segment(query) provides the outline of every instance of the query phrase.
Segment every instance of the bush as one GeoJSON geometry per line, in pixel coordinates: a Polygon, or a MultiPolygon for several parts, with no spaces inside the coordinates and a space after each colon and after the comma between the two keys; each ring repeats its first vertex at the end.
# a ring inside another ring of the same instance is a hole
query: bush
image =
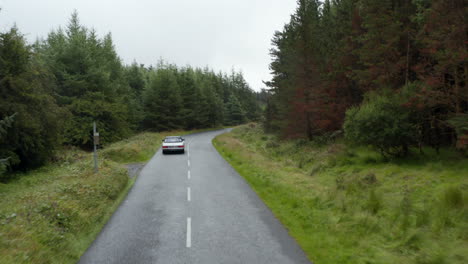
{"type": "Polygon", "coordinates": [[[446,208],[462,208],[464,203],[463,194],[461,190],[458,187],[454,186],[449,186],[444,190],[443,194],[443,198],[442,200],[445,207],[446,208]]]}
{"type": "Polygon", "coordinates": [[[375,189],[371,189],[370,193],[369,191],[369,196],[366,207],[367,207],[367,210],[371,212],[373,214],[377,214],[382,207],[382,198],[376,193],[375,189]]]}
{"type": "Polygon", "coordinates": [[[408,152],[408,148],[416,142],[417,131],[415,125],[411,124],[410,113],[405,107],[400,104],[398,96],[392,95],[379,95],[371,92],[367,97],[364,103],[360,106],[354,107],[347,111],[344,125],[345,137],[353,143],[374,146],[385,158],[387,155],[394,156],[405,156],[408,152]]]}

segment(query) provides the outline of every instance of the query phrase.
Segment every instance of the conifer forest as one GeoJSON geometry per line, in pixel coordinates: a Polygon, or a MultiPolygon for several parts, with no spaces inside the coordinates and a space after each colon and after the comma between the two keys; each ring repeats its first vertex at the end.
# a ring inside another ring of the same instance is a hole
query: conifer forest
{"type": "Polygon", "coordinates": [[[252,91],[241,72],[222,73],[206,68],[180,67],[155,58],[155,65],[146,66],[137,62],[126,66],[116,52],[111,34],[99,37],[94,30],[80,24],[77,12],[73,13],[66,27],[52,30],[46,37],[29,44],[18,27],[0,33],[0,171],[38,167],[47,161],[58,146],[69,145],[90,149],[92,145],[92,122],[97,122],[103,145],[125,138],[139,131],[164,131],[178,129],[192,129],[241,124],[250,121],[261,121],[267,132],[276,134],[284,138],[302,138],[306,139],[343,137],[356,144],[373,146],[385,157],[402,157],[417,149],[422,153],[425,146],[437,149],[444,146],[466,149],[468,144],[468,93],[466,85],[467,65],[467,6],[465,0],[297,0],[297,8],[287,24],[272,35],[271,64],[272,80],[265,82],[266,88],[259,92],[252,91]]]}
{"type": "Polygon", "coordinates": [[[274,77],[268,84],[268,102],[265,114],[265,126],[268,131],[278,133],[284,137],[293,138],[336,137],[342,134],[351,142],[363,145],[372,145],[385,156],[405,156],[414,148],[422,150],[423,146],[433,147],[437,150],[442,146],[451,146],[466,149],[468,136],[468,91],[466,86],[467,66],[467,6],[465,0],[298,0],[297,9],[283,29],[276,32],[272,41],[271,55],[273,59],[270,67],[274,77]]]}
{"type": "Polygon", "coordinates": [[[71,17],[67,26],[50,32],[47,37],[34,43],[27,43],[20,30],[14,27],[0,34],[0,122],[0,152],[2,171],[8,168],[12,170],[33,168],[44,164],[52,155],[55,149],[63,145],[77,146],[86,149],[92,149],[92,123],[96,122],[100,134],[102,146],[126,138],[139,131],[164,131],[182,129],[196,129],[216,127],[224,125],[236,125],[249,121],[258,120],[260,112],[255,93],[248,85],[241,72],[220,73],[207,68],[180,67],[155,58],[155,65],[147,66],[135,62],[130,65],[124,65],[115,50],[114,44],[110,33],[101,38],[97,36],[95,31],[80,24],[77,11],[71,17]]]}

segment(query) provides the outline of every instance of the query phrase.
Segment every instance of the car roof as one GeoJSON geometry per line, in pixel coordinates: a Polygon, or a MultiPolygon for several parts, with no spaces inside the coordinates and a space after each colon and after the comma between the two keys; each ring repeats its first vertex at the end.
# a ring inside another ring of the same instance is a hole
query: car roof
{"type": "Polygon", "coordinates": [[[166,136],[166,138],[181,138],[181,136],[166,136]]]}

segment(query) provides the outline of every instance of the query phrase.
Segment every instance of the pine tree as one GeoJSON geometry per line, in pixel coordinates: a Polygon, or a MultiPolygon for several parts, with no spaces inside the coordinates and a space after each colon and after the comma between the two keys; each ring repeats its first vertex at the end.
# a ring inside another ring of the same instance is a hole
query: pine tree
{"type": "Polygon", "coordinates": [[[421,79],[430,87],[441,93],[439,97],[443,97],[447,102],[446,106],[450,112],[456,113],[460,113],[467,110],[466,104],[468,103],[468,89],[466,86],[466,78],[468,71],[466,62],[467,54],[466,44],[468,41],[466,31],[466,3],[462,0],[434,0],[430,9],[425,12],[425,21],[419,36],[420,42],[422,59],[420,64],[416,68],[421,79]]]}
{"type": "Polygon", "coordinates": [[[181,95],[182,101],[183,106],[181,111],[181,115],[183,119],[184,129],[190,129],[201,128],[206,121],[202,111],[200,111],[200,105],[204,103],[204,101],[202,98],[200,88],[196,85],[195,74],[192,68],[189,67],[181,70],[178,76],[178,83],[180,87],[181,91],[181,95]]]}
{"type": "Polygon", "coordinates": [[[396,89],[403,83],[401,74],[400,61],[403,55],[399,48],[399,44],[401,37],[401,22],[396,20],[392,7],[392,0],[362,0],[362,25],[364,32],[359,39],[361,46],[357,52],[361,69],[354,70],[355,80],[359,82],[362,91],[365,92],[386,87],[396,89]]]}
{"type": "Polygon", "coordinates": [[[26,43],[25,39],[15,27],[8,32],[0,34],[0,117],[12,116],[16,112],[15,121],[0,139],[0,157],[10,157],[9,162],[12,167],[24,169],[42,165],[50,158],[54,150],[61,141],[60,135],[64,112],[57,105],[52,95],[53,78],[41,64],[39,58],[26,43]]]}
{"type": "Polygon", "coordinates": [[[162,131],[180,128],[183,127],[181,116],[182,108],[182,102],[178,82],[173,72],[173,68],[160,65],[152,77],[148,86],[143,95],[145,114],[144,125],[145,123],[145,128],[157,131],[162,131]]]}
{"type": "Polygon", "coordinates": [[[68,122],[66,122],[65,137],[66,144],[91,147],[92,139],[91,130],[93,121],[97,122],[102,144],[115,141],[129,135],[137,125],[129,120],[133,118],[138,119],[138,111],[132,112],[137,103],[132,95],[132,91],[125,78],[124,72],[120,59],[116,54],[110,33],[100,39],[94,30],[89,30],[79,23],[78,14],[74,12],[65,31],[61,30],[52,31],[46,40],[38,46],[38,52],[43,54],[47,65],[53,73],[57,81],[56,98],[60,105],[66,107],[72,115],[68,122]]]}
{"type": "Polygon", "coordinates": [[[221,99],[216,93],[212,85],[205,84],[205,87],[202,86],[203,99],[205,100],[204,105],[205,103],[204,111],[207,115],[208,119],[205,127],[215,127],[223,123],[223,104],[221,99]]]}
{"type": "Polygon", "coordinates": [[[143,65],[138,65],[135,61],[131,66],[127,66],[123,69],[124,71],[124,78],[128,86],[128,91],[124,91],[123,101],[127,103],[129,112],[128,113],[129,118],[129,122],[132,126],[132,130],[137,130],[142,128],[142,122],[144,117],[142,95],[143,91],[147,84],[146,76],[147,72],[143,65]]]}
{"type": "Polygon", "coordinates": [[[430,6],[426,3],[420,3],[416,18],[421,28],[417,36],[416,46],[419,52],[418,62],[413,68],[422,85],[414,85],[416,88],[408,105],[417,111],[422,120],[420,124],[422,138],[422,142],[434,146],[438,149],[441,144],[453,142],[457,136],[456,131],[457,126],[453,126],[448,120],[468,113],[468,89],[466,85],[466,77],[468,73],[466,62],[467,52],[466,45],[467,41],[466,26],[466,3],[462,0],[433,0],[430,6]]]}
{"type": "MultiPolygon", "coordinates": [[[[14,115],[8,116],[1,120],[0,121],[0,141],[3,140],[3,136],[4,138],[7,132],[7,129],[11,127],[14,120],[15,113],[14,115]]],[[[10,157],[2,158],[0,158],[0,177],[6,171],[6,167],[9,165],[9,161],[10,157]]]]}
{"type": "Polygon", "coordinates": [[[241,106],[241,105],[238,99],[233,95],[231,95],[226,105],[225,106],[225,123],[229,125],[237,125],[242,124],[245,120],[245,113],[241,106]]]}

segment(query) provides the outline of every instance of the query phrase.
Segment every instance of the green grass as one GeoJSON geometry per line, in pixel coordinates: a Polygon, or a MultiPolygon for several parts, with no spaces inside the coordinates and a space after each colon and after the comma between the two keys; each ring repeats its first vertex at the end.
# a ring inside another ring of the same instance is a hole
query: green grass
{"type": "Polygon", "coordinates": [[[386,161],[378,153],[366,148],[351,148],[341,143],[320,145],[301,140],[280,141],[273,136],[263,134],[260,127],[254,124],[236,129],[231,133],[222,135],[213,140],[217,149],[250,184],[299,243],[310,259],[317,263],[468,263],[468,159],[451,150],[443,150],[439,156],[427,148],[424,156],[414,155],[406,159],[386,161]]]}
{"type": "Polygon", "coordinates": [[[0,263],[75,263],[89,246],[130,189],[136,179],[129,179],[124,163],[145,162],[151,158],[160,146],[162,138],[170,134],[184,134],[206,130],[188,131],[176,131],[160,133],[143,133],[110,145],[98,152],[100,171],[96,175],[93,171],[93,161],[92,154],[73,148],[65,149],[57,153],[56,157],[52,163],[34,171],[9,175],[10,181],[6,184],[0,182],[0,263]]]}
{"type": "Polygon", "coordinates": [[[76,150],[64,151],[61,155],[66,159],[30,172],[15,176],[14,180],[0,186],[0,263],[75,263],[97,234],[133,182],[129,180],[126,170],[120,164],[107,159],[101,161],[99,174],[94,174],[91,154],[76,150]]]}
{"type": "Polygon", "coordinates": [[[160,146],[163,138],[170,135],[186,135],[192,133],[196,133],[218,129],[222,129],[222,127],[217,128],[200,129],[189,131],[176,131],[157,133],[148,132],[139,134],[132,137],[110,145],[104,149],[100,155],[101,155],[105,158],[111,159],[117,162],[124,163],[134,163],[145,162],[149,160],[160,146]]]}
{"type": "Polygon", "coordinates": [[[112,144],[104,149],[100,154],[102,157],[114,160],[114,161],[122,163],[133,163],[144,162],[150,159],[154,154],[161,144],[162,139],[169,133],[154,133],[146,132],[134,136],[128,139],[123,140],[116,143],[112,144]]]}

